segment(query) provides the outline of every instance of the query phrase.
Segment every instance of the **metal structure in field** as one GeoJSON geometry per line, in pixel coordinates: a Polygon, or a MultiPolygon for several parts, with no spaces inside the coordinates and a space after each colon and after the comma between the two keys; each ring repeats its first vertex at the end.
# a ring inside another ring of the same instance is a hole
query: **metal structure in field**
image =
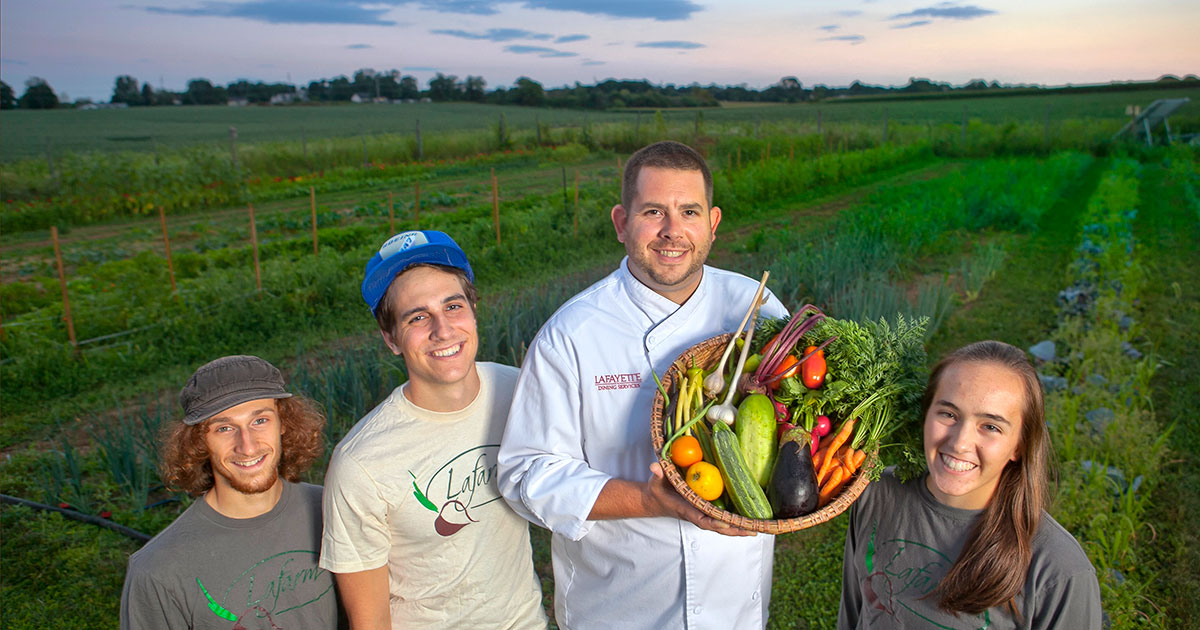
{"type": "Polygon", "coordinates": [[[1144,140],[1148,146],[1152,146],[1154,142],[1154,131],[1160,124],[1164,127],[1167,145],[1173,143],[1175,139],[1172,135],[1168,120],[1169,116],[1189,102],[1189,97],[1170,99],[1160,99],[1153,102],[1122,128],[1113,136],[1114,140],[1127,133],[1131,134],[1135,140],[1144,140]]]}

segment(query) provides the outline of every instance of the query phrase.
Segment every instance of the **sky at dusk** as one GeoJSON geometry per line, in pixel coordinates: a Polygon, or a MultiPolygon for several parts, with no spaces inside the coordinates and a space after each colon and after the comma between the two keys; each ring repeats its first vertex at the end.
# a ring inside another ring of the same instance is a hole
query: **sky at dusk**
{"type": "Polygon", "coordinates": [[[359,68],[394,69],[416,77],[423,89],[435,74],[483,76],[491,90],[525,75],[550,87],[618,78],[684,85],[694,83],[764,87],[792,75],[806,85],[847,86],[853,81],[900,86],[915,76],[959,85],[976,78],[1007,83],[1054,85],[1154,79],[1162,75],[1200,73],[1200,2],[1193,0],[984,0],[961,2],[906,0],[841,1],[615,0],[6,0],[0,3],[0,77],[20,95],[29,76],[43,77],[62,96],[108,101],[117,75],[128,74],[159,88],[182,92],[190,79],[205,78],[221,86],[237,79],[305,85],[312,80],[353,74],[359,68]]]}

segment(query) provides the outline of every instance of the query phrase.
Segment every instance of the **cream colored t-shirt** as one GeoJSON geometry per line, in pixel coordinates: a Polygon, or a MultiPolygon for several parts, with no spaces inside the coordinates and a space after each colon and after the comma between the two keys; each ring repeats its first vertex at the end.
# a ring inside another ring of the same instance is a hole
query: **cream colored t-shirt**
{"type": "Polygon", "coordinates": [[[392,628],[546,628],[539,583],[533,568],[528,523],[510,509],[497,490],[496,459],[518,372],[516,368],[490,363],[477,363],[482,388],[474,401],[460,412],[438,413],[415,406],[402,394],[402,385],[351,429],[334,451],[326,478],[323,498],[324,528],[319,567],[337,573],[357,572],[388,565],[392,628]]]}

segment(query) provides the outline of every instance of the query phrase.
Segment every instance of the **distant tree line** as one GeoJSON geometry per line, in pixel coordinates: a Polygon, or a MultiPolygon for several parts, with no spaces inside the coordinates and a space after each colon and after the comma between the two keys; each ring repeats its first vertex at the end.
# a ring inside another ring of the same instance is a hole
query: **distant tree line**
{"type": "MultiPolygon", "coordinates": [[[[1037,93],[1093,91],[1119,91],[1200,86],[1200,78],[1193,74],[1181,79],[1167,74],[1152,82],[1132,82],[1050,88],[1026,85],[1007,85],[975,79],[962,86],[915,77],[902,87],[877,86],[855,81],[847,87],[814,86],[806,89],[796,77],[784,77],[766,88],[756,89],[745,86],[651,84],[648,80],[635,81],[610,79],[591,85],[580,84],[548,89],[529,77],[519,77],[511,87],[498,87],[489,91],[483,77],[469,75],[461,79],[438,72],[423,91],[414,77],[393,69],[380,72],[365,67],[348,76],[312,81],[305,88],[286,83],[251,82],[242,78],[223,87],[201,78],[191,80],[183,93],[154,88],[150,83],[141,83],[132,75],[117,76],[110,103],[128,106],[140,106],[225,104],[236,101],[252,104],[307,102],[352,102],[426,100],[437,102],[466,102],[585,109],[712,107],[723,101],[789,103],[847,98],[858,100],[1014,95],[1037,93]]],[[[47,109],[61,106],[59,97],[43,78],[32,77],[25,82],[26,92],[18,99],[9,85],[0,81],[0,108],[47,109]]],[[[74,104],[91,103],[86,98],[74,104]]]]}

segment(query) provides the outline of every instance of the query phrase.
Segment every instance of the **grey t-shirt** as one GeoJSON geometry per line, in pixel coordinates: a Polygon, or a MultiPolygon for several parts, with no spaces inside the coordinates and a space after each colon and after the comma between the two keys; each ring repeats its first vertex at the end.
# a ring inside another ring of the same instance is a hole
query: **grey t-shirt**
{"type": "Polygon", "coordinates": [[[1102,612],[1096,573],[1078,542],[1058,523],[1045,512],[1034,538],[1032,556],[1023,592],[1014,599],[1020,618],[1014,618],[1005,606],[994,607],[979,615],[954,615],[939,609],[933,592],[962,550],[972,524],[982,511],[951,508],[938,502],[927,488],[923,478],[903,484],[886,472],[879,481],[870,485],[852,507],[845,547],[841,604],[838,619],[838,630],[877,628],[936,628],[972,630],[982,628],[990,630],[1059,628],[1100,629],[1102,612]]]}
{"type": "Polygon", "coordinates": [[[122,595],[120,615],[120,629],[170,630],[181,629],[246,630],[336,629],[338,623],[337,602],[332,575],[317,566],[322,527],[321,486],[284,482],[280,500],[272,510],[255,518],[235,519],[221,515],[201,498],[130,558],[122,595]]]}

